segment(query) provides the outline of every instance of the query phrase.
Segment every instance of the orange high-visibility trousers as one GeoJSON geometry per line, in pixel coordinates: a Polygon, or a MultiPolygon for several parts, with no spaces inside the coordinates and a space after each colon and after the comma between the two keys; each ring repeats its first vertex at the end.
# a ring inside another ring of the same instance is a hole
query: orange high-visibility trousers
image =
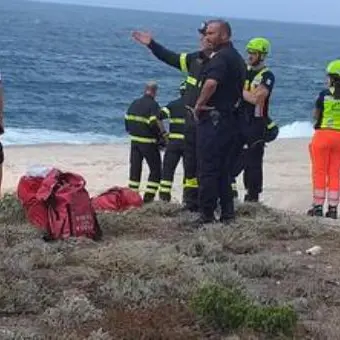
{"type": "Polygon", "coordinates": [[[323,205],[327,196],[328,204],[332,206],[336,206],[339,204],[340,170],[340,131],[332,130],[317,130],[314,135],[310,144],[309,149],[312,167],[313,197],[313,203],[316,205],[323,205]]]}

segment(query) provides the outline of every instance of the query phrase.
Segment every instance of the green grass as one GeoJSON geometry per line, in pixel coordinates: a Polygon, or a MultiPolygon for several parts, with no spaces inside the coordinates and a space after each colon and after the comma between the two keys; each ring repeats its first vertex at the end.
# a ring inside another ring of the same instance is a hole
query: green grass
{"type": "Polygon", "coordinates": [[[243,293],[243,291],[235,287],[224,287],[220,285],[212,284],[206,284],[197,291],[193,296],[191,300],[191,305],[194,312],[199,316],[204,318],[209,322],[224,330],[231,331],[239,330],[240,328],[251,329],[276,335],[279,334],[292,335],[298,319],[296,313],[291,306],[264,306],[257,304],[243,293]]]}

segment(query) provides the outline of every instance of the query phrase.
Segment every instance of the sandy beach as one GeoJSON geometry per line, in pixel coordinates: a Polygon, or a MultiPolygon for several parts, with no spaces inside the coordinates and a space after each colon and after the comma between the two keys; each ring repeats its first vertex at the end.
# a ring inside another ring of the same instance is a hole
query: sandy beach
{"type": "MultiPolygon", "coordinates": [[[[108,145],[50,145],[28,146],[13,146],[5,147],[5,161],[3,191],[8,192],[15,190],[20,176],[24,175],[30,166],[35,165],[53,166],[65,171],[71,171],[81,174],[87,181],[87,187],[92,196],[116,185],[123,186],[127,185],[129,165],[129,144],[110,144],[108,145]]],[[[307,210],[311,200],[310,165],[308,151],[308,139],[280,139],[271,144],[266,148],[265,165],[265,187],[262,201],[269,206],[300,212],[307,210]]],[[[181,164],[177,170],[174,188],[174,200],[181,200],[181,181],[183,172],[181,164]]],[[[242,177],[238,177],[238,186],[243,197],[242,177]]],[[[148,171],[146,167],[142,177],[147,178],[148,171]]]]}

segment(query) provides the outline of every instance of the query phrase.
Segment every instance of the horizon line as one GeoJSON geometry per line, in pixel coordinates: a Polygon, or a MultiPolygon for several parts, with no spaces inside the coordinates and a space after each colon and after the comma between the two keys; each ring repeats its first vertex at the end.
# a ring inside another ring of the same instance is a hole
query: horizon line
{"type": "MultiPolygon", "coordinates": [[[[178,15],[204,17],[217,17],[216,14],[206,14],[208,15],[200,14],[195,14],[180,12],[167,11],[148,9],[139,9],[137,8],[113,6],[108,4],[84,4],[71,2],[58,2],[58,0],[47,1],[41,0],[23,0],[25,1],[39,3],[61,5],[78,6],[82,7],[101,8],[106,8],[116,10],[122,10],[142,12],[157,13],[165,14],[178,15]]],[[[340,24],[334,24],[318,23],[307,21],[294,21],[271,19],[257,18],[235,17],[226,17],[230,20],[239,20],[260,22],[277,23],[286,24],[305,25],[326,27],[339,28],[340,24]]]]}

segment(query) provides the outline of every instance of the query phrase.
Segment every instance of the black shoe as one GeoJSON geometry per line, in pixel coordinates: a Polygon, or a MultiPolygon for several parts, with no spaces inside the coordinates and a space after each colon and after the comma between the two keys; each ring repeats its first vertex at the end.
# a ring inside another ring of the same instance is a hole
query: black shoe
{"type": "Polygon", "coordinates": [[[181,213],[182,212],[186,212],[197,213],[199,211],[198,206],[194,205],[184,204],[184,206],[180,208],[181,213]]]}
{"type": "Polygon", "coordinates": [[[159,196],[160,200],[164,202],[170,202],[171,200],[171,195],[167,193],[160,193],[159,196]]]}
{"type": "Polygon", "coordinates": [[[328,210],[325,215],[325,217],[333,219],[337,219],[337,207],[333,206],[329,206],[328,209],[328,210]]]}
{"type": "Polygon", "coordinates": [[[321,205],[314,205],[312,208],[307,211],[307,214],[308,216],[323,217],[323,206],[321,205]]]}
{"type": "Polygon", "coordinates": [[[250,193],[246,194],[244,198],[244,202],[248,202],[253,203],[259,202],[259,194],[248,194],[250,193]]]}
{"type": "Polygon", "coordinates": [[[147,194],[144,194],[143,202],[146,204],[148,203],[152,203],[154,201],[155,195],[149,193],[145,193],[147,194]]]}
{"type": "Polygon", "coordinates": [[[221,217],[220,222],[225,225],[229,225],[234,222],[235,222],[235,216],[230,216],[226,217],[221,217]]]}
{"type": "Polygon", "coordinates": [[[225,206],[221,207],[222,209],[220,217],[220,221],[225,224],[229,224],[231,221],[235,220],[235,211],[234,202],[232,199],[231,201],[226,203],[225,206]]]}
{"type": "Polygon", "coordinates": [[[215,222],[216,220],[215,221],[214,217],[209,217],[204,215],[200,215],[199,217],[190,223],[190,225],[194,228],[201,228],[205,226],[206,224],[210,224],[215,222]]]}

